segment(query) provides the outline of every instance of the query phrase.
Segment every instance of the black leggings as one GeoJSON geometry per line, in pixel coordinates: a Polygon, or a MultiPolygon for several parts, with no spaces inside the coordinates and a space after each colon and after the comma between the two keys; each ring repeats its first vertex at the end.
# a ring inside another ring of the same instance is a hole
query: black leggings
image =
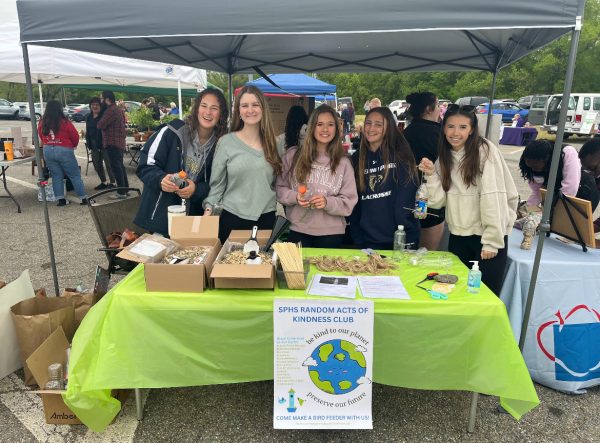
{"type": "Polygon", "coordinates": [[[459,236],[450,234],[449,238],[448,251],[456,255],[470,270],[473,264],[469,262],[475,260],[479,261],[479,267],[482,273],[482,282],[493,292],[499,297],[504,279],[505,268],[507,261],[507,254],[508,236],[504,237],[505,248],[499,249],[497,254],[493,259],[481,260],[481,253],[482,247],[481,240],[481,236],[474,235],[468,236],[459,236]]]}
{"type": "Polygon", "coordinates": [[[291,230],[289,230],[288,241],[294,243],[301,242],[303,247],[310,248],[339,248],[341,245],[344,238],[344,234],[334,235],[328,235],[318,236],[301,233],[291,230]]]}
{"type": "Polygon", "coordinates": [[[252,230],[253,226],[258,226],[258,230],[269,230],[273,229],[275,223],[276,215],[275,211],[263,213],[257,221],[243,219],[225,210],[224,209],[220,215],[219,224],[219,239],[223,244],[232,230],[252,230]]]}

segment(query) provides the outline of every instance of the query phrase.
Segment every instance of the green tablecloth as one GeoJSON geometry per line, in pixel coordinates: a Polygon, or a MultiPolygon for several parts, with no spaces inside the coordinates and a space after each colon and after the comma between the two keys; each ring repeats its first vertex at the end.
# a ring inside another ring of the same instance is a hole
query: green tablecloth
{"type": "MultiPolygon", "coordinates": [[[[110,388],[154,388],[246,382],[273,379],[273,298],[309,298],[302,291],[282,290],[212,290],[202,293],[166,293],[146,292],[142,265],[140,265],[108,293],[85,317],[73,340],[70,364],[68,389],[64,397],[67,404],[85,425],[95,431],[103,431],[120,409],[120,402],[110,397],[110,388]]],[[[505,409],[517,419],[539,404],[533,384],[513,336],[504,304],[485,287],[477,296],[466,292],[467,269],[455,258],[451,271],[461,279],[447,301],[435,300],[414,285],[429,272],[441,269],[403,264],[398,272],[412,300],[375,300],[374,382],[401,387],[438,390],[467,390],[499,396],[505,409]]],[[[356,255],[356,251],[343,250],[331,251],[304,249],[305,256],[321,254],[356,255]]]]}

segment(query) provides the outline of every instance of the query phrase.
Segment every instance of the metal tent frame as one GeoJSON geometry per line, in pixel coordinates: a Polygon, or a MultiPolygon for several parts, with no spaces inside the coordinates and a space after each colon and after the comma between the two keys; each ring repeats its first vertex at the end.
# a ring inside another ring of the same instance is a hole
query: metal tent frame
{"type": "MultiPolygon", "coordinates": [[[[477,0],[461,0],[459,9],[455,4],[441,4],[435,0],[422,0],[417,3],[406,0],[385,0],[372,9],[357,0],[348,0],[342,10],[334,4],[324,4],[318,0],[281,4],[268,1],[253,4],[251,10],[243,0],[231,0],[227,6],[217,3],[180,0],[178,8],[164,8],[163,0],[106,0],[102,2],[86,2],[86,14],[95,17],[94,27],[82,22],[76,16],[81,3],[75,0],[17,0],[30,109],[34,109],[27,48],[29,44],[64,48],[192,66],[228,73],[230,97],[232,92],[231,76],[235,73],[270,72],[405,72],[482,70],[493,73],[490,101],[494,98],[498,71],[566,33],[572,33],[570,50],[562,102],[568,101],[571,89],[585,0],[505,0],[502,4],[477,0]],[[116,24],[113,15],[119,9],[122,19],[116,24]],[[239,20],[239,11],[244,11],[243,20],[239,20]]],[[[550,205],[545,206],[542,218],[540,240],[537,247],[519,345],[522,350],[534,295],[545,235],[550,225],[550,205]]],[[[567,108],[562,107],[560,114],[549,179],[549,188],[554,189],[567,108]]],[[[53,274],[56,282],[56,272],[43,178],[38,180],[44,200],[45,217],[53,274]]],[[[471,433],[474,428],[478,394],[473,392],[468,427],[471,433]]],[[[37,161],[41,160],[37,133],[32,122],[37,161]]],[[[492,114],[488,113],[488,133],[492,114]]]]}

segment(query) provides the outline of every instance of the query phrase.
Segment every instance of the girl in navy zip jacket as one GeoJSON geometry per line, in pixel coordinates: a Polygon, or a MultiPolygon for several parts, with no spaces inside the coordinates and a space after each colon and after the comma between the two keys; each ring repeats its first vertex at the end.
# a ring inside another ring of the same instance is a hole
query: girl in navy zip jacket
{"type": "Polygon", "coordinates": [[[134,220],[135,224],[147,230],[168,236],[167,208],[171,205],[179,205],[183,199],[187,199],[189,215],[203,215],[202,203],[208,194],[212,161],[218,139],[227,132],[228,112],[225,99],[221,91],[214,89],[206,89],[198,95],[191,112],[185,122],[177,119],[157,130],[144,146],[136,173],[144,184],[140,207],[134,220]],[[170,180],[170,176],[182,170],[186,170],[188,185],[180,189],[170,180]]]}
{"type": "Polygon", "coordinates": [[[417,171],[414,156],[404,136],[398,131],[391,111],[384,107],[377,107],[369,111],[365,118],[364,132],[360,148],[353,156],[352,160],[355,170],[359,200],[350,218],[350,230],[353,241],[357,246],[383,250],[393,250],[393,237],[398,225],[403,225],[406,232],[407,243],[416,248],[419,244],[420,228],[419,221],[415,219],[410,208],[414,208],[417,185],[417,171]]]}

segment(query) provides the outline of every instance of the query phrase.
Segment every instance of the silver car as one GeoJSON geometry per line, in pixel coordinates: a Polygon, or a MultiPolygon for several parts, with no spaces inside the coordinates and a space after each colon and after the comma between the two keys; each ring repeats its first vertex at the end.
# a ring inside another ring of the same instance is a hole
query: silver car
{"type": "Polygon", "coordinates": [[[19,117],[19,107],[14,105],[13,103],[8,101],[4,99],[0,99],[0,117],[16,119],[19,117]]]}
{"type": "MultiPolygon", "coordinates": [[[[28,120],[30,120],[30,116],[29,105],[27,102],[15,102],[12,104],[19,107],[19,113],[18,118],[28,120]]],[[[37,120],[41,119],[42,114],[41,103],[34,103],[35,109],[35,115],[37,120]]]]}

